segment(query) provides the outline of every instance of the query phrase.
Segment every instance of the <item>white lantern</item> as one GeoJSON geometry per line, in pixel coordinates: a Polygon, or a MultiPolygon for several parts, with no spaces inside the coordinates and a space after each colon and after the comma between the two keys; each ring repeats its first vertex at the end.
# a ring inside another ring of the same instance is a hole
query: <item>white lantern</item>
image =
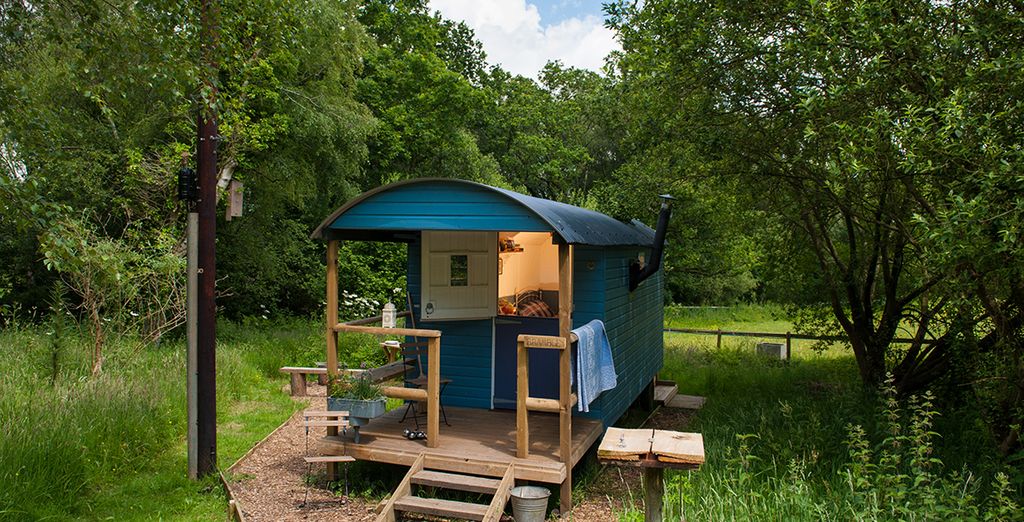
{"type": "Polygon", "coordinates": [[[382,312],[382,324],[384,328],[396,328],[396,315],[395,304],[389,302],[384,305],[382,312]]]}

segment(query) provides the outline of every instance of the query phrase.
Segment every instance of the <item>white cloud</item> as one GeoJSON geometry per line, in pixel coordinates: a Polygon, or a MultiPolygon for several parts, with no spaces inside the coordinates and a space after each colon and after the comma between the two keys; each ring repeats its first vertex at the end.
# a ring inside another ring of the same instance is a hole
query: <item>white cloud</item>
{"type": "Polygon", "coordinates": [[[441,12],[445,18],[464,21],[473,30],[483,45],[489,63],[498,65],[515,74],[536,78],[542,67],[550,60],[561,60],[564,65],[598,71],[603,66],[605,55],[620,48],[613,31],[604,27],[602,19],[593,15],[567,18],[554,25],[543,25],[537,7],[525,0],[429,0],[429,8],[441,12]]]}

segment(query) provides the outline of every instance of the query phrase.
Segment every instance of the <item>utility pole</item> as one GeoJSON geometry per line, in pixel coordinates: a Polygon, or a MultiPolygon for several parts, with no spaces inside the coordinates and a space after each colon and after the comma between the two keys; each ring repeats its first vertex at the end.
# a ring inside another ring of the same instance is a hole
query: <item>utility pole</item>
{"type": "Polygon", "coordinates": [[[215,256],[217,168],[216,148],[219,137],[215,114],[215,103],[217,92],[215,81],[217,66],[214,56],[217,36],[215,14],[215,0],[201,0],[201,34],[203,62],[203,86],[200,97],[201,105],[198,115],[198,136],[197,153],[199,188],[198,217],[198,263],[197,346],[196,370],[197,374],[197,470],[200,477],[214,473],[216,469],[216,372],[215,357],[216,305],[215,298],[216,260],[215,256]]]}

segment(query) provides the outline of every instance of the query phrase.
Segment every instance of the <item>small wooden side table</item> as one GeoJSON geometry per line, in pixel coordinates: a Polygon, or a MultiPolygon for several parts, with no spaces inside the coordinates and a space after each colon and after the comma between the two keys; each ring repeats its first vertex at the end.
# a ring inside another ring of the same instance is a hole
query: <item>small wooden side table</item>
{"type": "Polygon", "coordinates": [[[642,468],[645,488],[645,522],[661,522],[663,518],[664,474],[665,468],[692,470],[697,469],[704,461],[704,450],[702,434],[650,429],[625,429],[610,427],[606,431],[598,450],[598,460],[603,464],[638,467],[642,468]]]}

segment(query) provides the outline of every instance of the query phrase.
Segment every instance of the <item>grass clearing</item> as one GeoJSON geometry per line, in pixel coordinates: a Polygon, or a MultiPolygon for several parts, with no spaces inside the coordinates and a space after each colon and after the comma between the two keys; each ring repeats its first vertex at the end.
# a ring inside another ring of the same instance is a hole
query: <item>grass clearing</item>
{"type": "MultiPolygon", "coordinates": [[[[682,394],[701,395],[709,399],[685,430],[703,433],[708,462],[697,472],[666,472],[666,519],[707,520],[930,520],[945,518],[969,520],[1020,520],[1020,483],[1011,484],[988,434],[970,403],[940,405],[888,400],[862,389],[851,352],[838,346],[820,352],[812,350],[810,341],[795,343],[790,363],[755,355],[754,346],[758,339],[725,337],[719,349],[714,336],[666,333],[665,366],[660,376],[676,381],[682,394]]],[[[705,310],[666,309],[666,323],[677,327],[753,331],[785,331],[791,326],[772,308],[742,307],[705,310]]],[[[643,520],[638,498],[620,516],[621,520],[643,520]]]]}
{"type": "MultiPolygon", "coordinates": [[[[216,478],[195,483],[186,478],[185,348],[181,338],[138,350],[132,338],[108,345],[104,373],[99,379],[90,379],[89,342],[76,333],[55,333],[41,329],[10,329],[0,334],[0,485],[0,520],[48,519],[121,520],[222,520],[226,509],[223,493],[216,478]]],[[[277,371],[284,364],[311,363],[323,350],[323,338],[308,320],[259,325],[221,323],[217,350],[218,466],[225,469],[302,405],[281,392],[288,379],[277,371]]]]}
{"type": "MultiPolygon", "coordinates": [[[[940,519],[1021,520],[1021,478],[998,458],[970,402],[939,405],[900,403],[879,409],[880,398],[862,391],[850,352],[838,347],[816,353],[807,342],[796,343],[789,364],[755,355],[751,338],[724,338],[720,350],[712,337],[666,333],[664,377],[677,381],[681,393],[707,396],[708,402],[686,429],[703,433],[709,462],[698,472],[667,472],[666,512],[669,519],[706,520],[928,520],[940,519]]],[[[222,520],[226,509],[223,495],[216,479],[195,483],[185,477],[184,341],[175,339],[137,351],[130,339],[110,345],[103,377],[90,380],[89,342],[78,334],[55,335],[42,329],[10,329],[0,334],[0,485],[0,520],[46,519],[51,520],[222,520]]],[[[218,344],[218,462],[223,470],[301,406],[282,392],[288,379],[277,371],[283,365],[310,365],[324,356],[324,340],[317,322],[297,321],[221,323],[218,344]]],[[[683,327],[783,331],[790,326],[773,308],[740,307],[734,309],[666,310],[669,324],[683,327]]],[[[388,492],[405,470],[356,464],[350,469],[354,493],[372,497],[388,492]]],[[[384,357],[374,336],[347,336],[341,342],[344,365],[384,357]]],[[[621,520],[642,519],[642,492],[633,491],[621,520]]]]}

